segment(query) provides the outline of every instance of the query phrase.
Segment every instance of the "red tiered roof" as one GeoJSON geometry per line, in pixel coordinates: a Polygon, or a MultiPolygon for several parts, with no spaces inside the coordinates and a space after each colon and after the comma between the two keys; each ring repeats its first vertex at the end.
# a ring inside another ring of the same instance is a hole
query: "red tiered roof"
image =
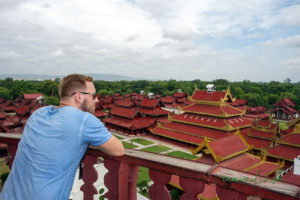
{"type": "Polygon", "coordinates": [[[221,99],[225,97],[226,92],[220,91],[211,92],[196,90],[196,92],[192,95],[192,99],[194,100],[198,100],[207,101],[217,102],[221,101],[221,99]]]}
{"type": "Polygon", "coordinates": [[[12,126],[16,123],[9,120],[6,119],[6,120],[1,121],[1,126],[8,127],[12,126]]]}
{"type": "Polygon", "coordinates": [[[299,154],[300,156],[300,148],[286,145],[282,144],[280,144],[278,145],[273,147],[269,149],[268,150],[268,156],[275,157],[275,158],[279,158],[291,161],[294,161],[294,157],[295,159],[299,154]]]}
{"type": "Polygon", "coordinates": [[[105,98],[104,102],[105,104],[109,104],[113,102],[113,98],[109,96],[110,97],[105,98]]]}
{"type": "Polygon", "coordinates": [[[39,97],[43,95],[40,93],[38,94],[23,94],[23,99],[30,100],[35,100],[39,97]]]}
{"type": "Polygon", "coordinates": [[[187,97],[187,94],[184,92],[178,93],[180,92],[177,92],[173,94],[173,97],[178,98],[182,98],[187,97]]]}
{"type": "Polygon", "coordinates": [[[247,103],[247,99],[237,99],[233,102],[229,104],[232,106],[236,106],[234,107],[239,106],[245,106],[247,103]]]}
{"type": "Polygon", "coordinates": [[[185,112],[190,112],[200,114],[218,116],[229,116],[238,115],[242,115],[243,113],[242,111],[234,107],[227,105],[221,105],[215,106],[217,105],[196,104],[191,104],[193,105],[189,105],[182,108],[185,112]]]}
{"type": "Polygon", "coordinates": [[[5,103],[7,101],[3,98],[0,98],[0,104],[5,103]]]}
{"type": "Polygon", "coordinates": [[[6,112],[15,112],[16,108],[17,107],[11,106],[7,106],[3,107],[3,110],[6,112]]]}
{"type": "Polygon", "coordinates": [[[130,100],[118,100],[120,101],[116,101],[115,104],[117,106],[131,108],[129,107],[134,107],[135,106],[133,102],[130,100]]]}
{"type": "Polygon", "coordinates": [[[209,127],[217,129],[222,129],[229,130],[229,125],[233,128],[237,128],[241,127],[250,126],[251,122],[251,121],[245,118],[241,117],[230,118],[228,119],[214,117],[202,116],[194,114],[184,113],[177,115],[173,117],[173,121],[181,122],[189,124],[197,125],[202,126],[209,127]]]}
{"type": "Polygon", "coordinates": [[[18,114],[20,116],[24,116],[29,113],[29,107],[27,106],[21,106],[17,108],[15,112],[17,113],[15,114],[18,114]]]}
{"type": "Polygon", "coordinates": [[[233,136],[224,137],[224,138],[213,141],[208,142],[207,146],[213,151],[213,156],[217,156],[222,158],[222,160],[228,157],[236,155],[238,152],[241,153],[245,152],[245,151],[249,150],[249,146],[243,141],[239,135],[231,135],[233,136]]]}
{"type": "Polygon", "coordinates": [[[187,105],[193,104],[193,102],[187,99],[185,101],[184,99],[184,104],[187,105]]]}
{"type": "MultiPolygon", "coordinates": [[[[209,128],[185,124],[175,122],[171,122],[171,123],[164,124],[160,127],[162,128],[171,130],[181,132],[185,134],[193,135],[203,137],[207,137],[210,139],[214,139],[212,140],[218,139],[229,136],[229,135],[235,133],[233,132],[226,132],[209,128]]],[[[155,132],[155,128],[153,131],[155,132]]],[[[180,139],[182,138],[177,138],[180,139]]]]}
{"type": "Polygon", "coordinates": [[[196,89],[193,94],[191,98],[192,100],[201,101],[217,102],[221,102],[226,96],[227,95],[227,91],[218,91],[210,92],[204,91],[197,89],[196,89]]]}
{"type": "Polygon", "coordinates": [[[178,103],[182,103],[181,104],[185,102],[185,99],[183,98],[179,98],[181,99],[176,99],[177,104],[178,103]]]}
{"type": "Polygon", "coordinates": [[[162,97],[161,100],[164,104],[173,104],[175,101],[174,97],[170,96],[165,96],[167,97],[162,97]]]}
{"type": "Polygon", "coordinates": [[[143,118],[138,117],[133,119],[127,119],[119,117],[112,117],[102,120],[106,123],[107,123],[122,127],[129,129],[134,130],[145,128],[147,128],[151,126],[155,123],[155,120],[147,117],[143,118]]]}
{"type": "Polygon", "coordinates": [[[114,97],[118,97],[122,95],[119,93],[114,93],[113,95],[114,97]]]}
{"type": "Polygon", "coordinates": [[[256,149],[260,149],[262,148],[266,149],[270,146],[272,142],[271,140],[267,140],[258,138],[251,137],[247,137],[247,139],[246,140],[248,144],[253,145],[254,145],[255,150],[256,149]]]}
{"type": "Polygon", "coordinates": [[[6,117],[6,115],[2,112],[0,112],[0,119],[5,119],[6,117]]]}
{"type": "Polygon", "coordinates": [[[300,146],[300,133],[293,133],[282,137],[281,140],[286,143],[294,144],[300,146]]]}
{"type": "Polygon", "coordinates": [[[232,118],[228,118],[225,120],[226,124],[231,126],[231,127],[235,128],[250,127],[251,121],[249,119],[242,117],[234,117],[232,118]]]}
{"type": "Polygon", "coordinates": [[[143,114],[153,116],[166,116],[168,115],[168,111],[164,110],[160,108],[156,108],[150,109],[140,107],[138,110],[143,114]]]}
{"type": "Polygon", "coordinates": [[[139,94],[135,96],[135,99],[138,101],[142,101],[145,97],[145,95],[144,95],[139,94]]]}
{"type": "Polygon", "coordinates": [[[300,175],[293,174],[293,169],[291,170],[287,173],[283,175],[280,179],[280,181],[286,182],[294,185],[300,186],[300,175]]]}
{"type": "Polygon", "coordinates": [[[268,176],[277,170],[281,168],[281,164],[279,163],[275,163],[266,161],[265,158],[261,159],[260,157],[247,153],[243,153],[239,155],[222,162],[220,166],[235,170],[237,170],[245,172],[252,174],[256,174],[259,176],[268,176]]]}
{"type": "Polygon", "coordinates": [[[244,154],[239,155],[235,157],[234,157],[222,162],[220,165],[220,166],[228,168],[235,170],[243,171],[244,170],[252,166],[261,162],[261,159],[258,157],[248,153],[244,153],[244,154]]]}
{"type": "Polygon", "coordinates": [[[285,105],[288,106],[295,107],[295,104],[288,98],[281,98],[280,101],[275,104],[275,106],[285,105]]]}
{"type": "Polygon", "coordinates": [[[151,130],[152,133],[156,135],[158,135],[172,139],[178,140],[181,141],[192,144],[197,145],[201,144],[202,143],[204,139],[198,136],[191,135],[184,133],[179,132],[179,131],[164,129],[165,128],[156,127],[156,128],[151,130]]]}
{"type": "Polygon", "coordinates": [[[253,125],[256,127],[262,128],[266,128],[275,130],[278,126],[278,124],[274,124],[268,119],[265,119],[261,120],[255,121],[253,125]]]}
{"type": "Polygon", "coordinates": [[[270,140],[274,137],[275,133],[262,131],[258,130],[251,129],[249,133],[249,135],[253,136],[251,137],[256,137],[261,138],[268,139],[270,140]]]}
{"type": "Polygon", "coordinates": [[[109,115],[109,114],[100,110],[96,110],[94,114],[97,118],[102,118],[109,115]]]}
{"type": "Polygon", "coordinates": [[[139,105],[140,107],[153,108],[157,107],[159,104],[160,103],[161,103],[160,99],[156,99],[154,98],[152,99],[148,98],[144,98],[139,105]]]}
{"type": "Polygon", "coordinates": [[[276,170],[280,168],[280,164],[278,163],[268,162],[264,162],[248,170],[245,170],[249,173],[254,174],[258,174],[260,176],[266,176],[270,175],[271,172],[275,172],[276,170]]]}
{"type": "Polygon", "coordinates": [[[132,119],[139,113],[137,109],[135,108],[132,109],[120,107],[114,107],[110,112],[112,115],[117,116],[124,117],[130,119],[132,119]]]}
{"type": "Polygon", "coordinates": [[[271,115],[267,113],[264,113],[260,114],[245,114],[244,116],[248,118],[253,120],[258,119],[266,119],[270,117],[271,115]]]}
{"type": "MultiPolygon", "coordinates": [[[[274,107],[271,111],[271,113],[275,114],[275,118],[277,116],[278,112],[283,112],[290,116],[293,120],[295,116],[294,115],[299,113],[294,109],[295,105],[289,98],[281,98],[279,102],[275,104],[275,109],[274,107]]],[[[283,116],[278,116],[281,117],[283,116]]]]}

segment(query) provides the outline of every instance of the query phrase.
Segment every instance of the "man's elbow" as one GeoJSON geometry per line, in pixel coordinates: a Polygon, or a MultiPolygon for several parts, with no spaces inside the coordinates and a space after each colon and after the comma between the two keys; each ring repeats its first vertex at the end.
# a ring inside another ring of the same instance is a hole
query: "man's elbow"
{"type": "Polygon", "coordinates": [[[114,149],[116,150],[112,152],[109,154],[112,156],[123,156],[125,154],[125,150],[122,144],[118,149],[114,149]]]}
{"type": "Polygon", "coordinates": [[[100,144],[100,149],[107,154],[113,156],[123,156],[125,152],[124,147],[121,141],[116,138],[113,135],[107,142],[101,145],[100,144]]]}
{"type": "Polygon", "coordinates": [[[115,151],[111,152],[111,156],[123,156],[125,154],[125,150],[122,144],[119,148],[115,149],[115,151]]]}

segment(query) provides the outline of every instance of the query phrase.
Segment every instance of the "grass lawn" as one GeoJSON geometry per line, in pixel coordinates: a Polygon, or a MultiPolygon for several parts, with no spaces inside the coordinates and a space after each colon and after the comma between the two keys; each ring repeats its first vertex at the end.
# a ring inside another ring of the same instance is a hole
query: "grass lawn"
{"type": "Polygon", "coordinates": [[[175,157],[182,158],[190,160],[192,160],[198,157],[191,154],[185,152],[179,151],[174,151],[166,154],[164,155],[167,155],[175,157]]]}
{"type": "MultiPolygon", "coordinates": [[[[8,166],[7,167],[6,163],[4,159],[1,159],[0,162],[0,176],[4,173],[11,171],[10,170],[8,166]]],[[[3,184],[1,180],[0,183],[0,193],[2,190],[3,184]]]]}
{"type": "Polygon", "coordinates": [[[10,170],[4,159],[0,160],[0,175],[3,173],[7,172],[11,171],[10,170]]]}
{"type": "Polygon", "coordinates": [[[124,138],[117,135],[113,135],[120,140],[123,140],[124,138]]]}
{"type": "Polygon", "coordinates": [[[137,146],[132,144],[124,141],[122,141],[122,143],[124,147],[124,148],[133,149],[137,147],[139,146],[137,146]]]}
{"type": "Polygon", "coordinates": [[[142,145],[147,145],[154,144],[154,143],[145,139],[141,138],[133,138],[135,139],[131,139],[131,141],[138,143],[142,145]]]}
{"type": "Polygon", "coordinates": [[[161,145],[154,145],[156,146],[152,146],[147,148],[140,149],[143,151],[151,152],[155,153],[159,153],[163,152],[167,150],[170,150],[171,148],[161,145]]]}
{"type": "Polygon", "coordinates": [[[140,165],[138,175],[137,184],[140,183],[145,180],[146,182],[150,182],[151,180],[149,176],[149,169],[141,166],[140,165]]]}
{"type": "MultiPolygon", "coordinates": [[[[144,167],[141,167],[140,165],[139,169],[137,182],[136,183],[138,184],[144,181],[146,181],[148,184],[149,186],[149,183],[151,180],[149,176],[149,169],[144,167]]],[[[141,191],[139,191],[139,193],[148,198],[149,198],[149,197],[148,193],[144,193],[141,191]]]]}

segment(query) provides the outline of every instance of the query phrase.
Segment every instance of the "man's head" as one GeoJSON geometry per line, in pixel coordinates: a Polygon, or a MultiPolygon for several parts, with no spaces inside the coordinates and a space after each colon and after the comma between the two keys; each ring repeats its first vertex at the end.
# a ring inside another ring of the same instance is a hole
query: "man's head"
{"type": "Polygon", "coordinates": [[[78,74],[72,74],[63,78],[60,83],[59,90],[60,99],[62,102],[66,102],[70,103],[75,106],[79,109],[87,112],[94,113],[95,109],[95,105],[98,101],[98,100],[95,95],[96,95],[96,91],[94,86],[92,77],[78,74]]]}

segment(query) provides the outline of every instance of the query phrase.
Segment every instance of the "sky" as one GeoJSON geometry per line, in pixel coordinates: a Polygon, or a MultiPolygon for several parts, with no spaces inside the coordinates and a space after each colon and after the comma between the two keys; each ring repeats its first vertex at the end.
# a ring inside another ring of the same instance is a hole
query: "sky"
{"type": "Polygon", "coordinates": [[[144,79],[167,80],[171,79],[182,80],[190,80],[199,79],[205,81],[211,81],[215,79],[226,79],[230,81],[237,81],[248,80],[257,82],[282,81],[289,77],[294,83],[300,81],[300,0],[188,0],[59,0],[0,0],[0,74],[38,74],[63,75],[74,73],[115,74],[144,79]]]}

